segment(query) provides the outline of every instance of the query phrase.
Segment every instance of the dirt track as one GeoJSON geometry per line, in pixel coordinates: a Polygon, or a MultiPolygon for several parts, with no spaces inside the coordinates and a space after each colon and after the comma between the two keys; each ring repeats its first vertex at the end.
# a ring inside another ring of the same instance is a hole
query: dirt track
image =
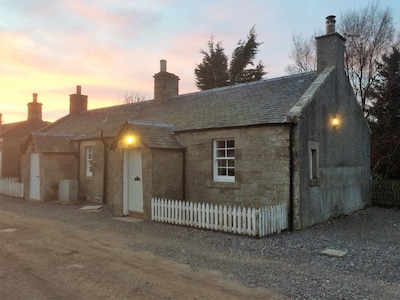
{"type": "Polygon", "coordinates": [[[0,300],[11,299],[283,299],[284,297],[265,289],[251,289],[242,286],[225,275],[205,269],[191,269],[190,266],[169,261],[148,252],[135,251],[124,246],[124,237],[116,232],[100,230],[84,230],[70,224],[51,219],[41,219],[16,212],[0,210],[0,300]]]}

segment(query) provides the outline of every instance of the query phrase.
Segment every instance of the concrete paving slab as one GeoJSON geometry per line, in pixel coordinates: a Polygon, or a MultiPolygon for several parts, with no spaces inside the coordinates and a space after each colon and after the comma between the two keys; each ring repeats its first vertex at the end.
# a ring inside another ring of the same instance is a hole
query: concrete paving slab
{"type": "Polygon", "coordinates": [[[330,249],[326,249],[322,251],[321,250],[321,254],[328,255],[328,256],[343,257],[347,254],[347,250],[342,250],[330,249]]]}
{"type": "Polygon", "coordinates": [[[6,229],[0,230],[0,232],[9,233],[15,232],[17,229],[11,228],[13,229],[6,229]]]}
{"type": "Polygon", "coordinates": [[[111,219],[113,220],[127,222],[137,223],[139,222],[143,222],[143,220],[138,218],[130,217],[126,216],[128,217],[115,217],[111,219]]]}

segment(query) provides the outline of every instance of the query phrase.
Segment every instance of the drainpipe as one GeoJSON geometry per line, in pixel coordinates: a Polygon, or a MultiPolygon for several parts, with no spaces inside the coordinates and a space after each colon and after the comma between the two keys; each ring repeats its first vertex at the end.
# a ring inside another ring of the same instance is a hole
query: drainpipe
{"type": "Polygon", "coordinates": [[[183,154],[183,164],[182,181],[182,200],[186,201],[186,185],[185,181],[186,177],[186,148],[185,148],[182,150],[183,154]]]}
{"type": "Polygon", "coordinates": [[[99,131],[99,138],[103,145],[103,191],[102,204],[105,204],[107,201],[106,202],[107,183],[107,165],[108,167],[107,158],[108,160],[107,153],[107,144],[104,139],[103,136],[103,131],[101,128],[99,131]]]}
{"type": "Polygon", "coordinates": [[[290,174],[289,199],[289,230],[293,232],[294,226],[294,131],[295,123],[289,123],[289,170],[290,174]]]}

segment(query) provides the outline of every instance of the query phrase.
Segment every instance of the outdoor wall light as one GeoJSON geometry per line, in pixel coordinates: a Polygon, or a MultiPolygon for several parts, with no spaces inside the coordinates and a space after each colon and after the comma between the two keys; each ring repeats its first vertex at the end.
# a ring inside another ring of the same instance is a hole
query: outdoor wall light
{"type": "Polygon", "coordinates": [[[332,126],[333,128],[337,128],[339,124],[339,120],[337,116],[336,116],[332,118],[332,126]]]}
{"type": "Polygon", "coordinates": [[[135,136],[132,136],[130,135],[125,137],[125,142],[127,145],[131,145],[135,143],[136,139],[135,136]]]}

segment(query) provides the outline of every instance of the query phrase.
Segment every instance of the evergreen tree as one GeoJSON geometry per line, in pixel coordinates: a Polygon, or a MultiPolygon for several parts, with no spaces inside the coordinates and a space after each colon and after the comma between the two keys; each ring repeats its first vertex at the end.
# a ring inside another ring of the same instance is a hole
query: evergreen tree
{"type": "Polygon", "coordinates": [[[196,80],[196,86],[201,90],[205,90],[227,85],[229,76],[227,68],[228,64],[228,59],[224,52],[221,41],[214,45],[213,38],[212,36],[208,43],[209,53],[203,50],[200,51],[204,55],[202,63],[199,64],[195,70],[196,80]]]}
{"type": "Polygon", "coordinates": [[[229,81],[230,85],[240,83],[255,81],[260,80],[262,76],[266,74],[264,71],[264,67],[261,61],[260,61],[255,68],[248,68],[248,66],[254,66],[253,60],[258,51],[258,46],[262,45],[255,40],[257,36],[255,32],[254,26],[250,31],[250,32],[247,38],[247,42],[240,40],[238,43],[237,48],[233,51],[230,63],[229,74],[229,81]]]}
{"type": "Polygon", "coordinates": [[[256,41],[257,36],[253,27],[250,31],[246,41],[240,40],[237,45],[232,54],[228,69],[228,58],[225,54],[222,46],[222,42],[218,42],[215,46],[212,36],[208,43],[209,53],[201,49],[201,53],[204,55],[202,63],[198,64],[195,70],[195,77],[196,85],[200,90],[204,90],[219,87],[260,80],[266,73],[264,71],[264,67],[261,61],[253,68],[249,68],[249,66],[254,66],[253,60],[258,52],[258,46],[262,44],[256,41]]]}
{"type": "Polygon", "coordinates": [[[378,72],[379,76],[372,89],[371,96],[375,99],[369,111],[371,132],[372,132],[371,141],[371,165],[373,175],[389,179],[400,179],[400,53],[398,48],[393,48],[392,54],[383,56],[381,64],[378,64],[378,72]]]}

